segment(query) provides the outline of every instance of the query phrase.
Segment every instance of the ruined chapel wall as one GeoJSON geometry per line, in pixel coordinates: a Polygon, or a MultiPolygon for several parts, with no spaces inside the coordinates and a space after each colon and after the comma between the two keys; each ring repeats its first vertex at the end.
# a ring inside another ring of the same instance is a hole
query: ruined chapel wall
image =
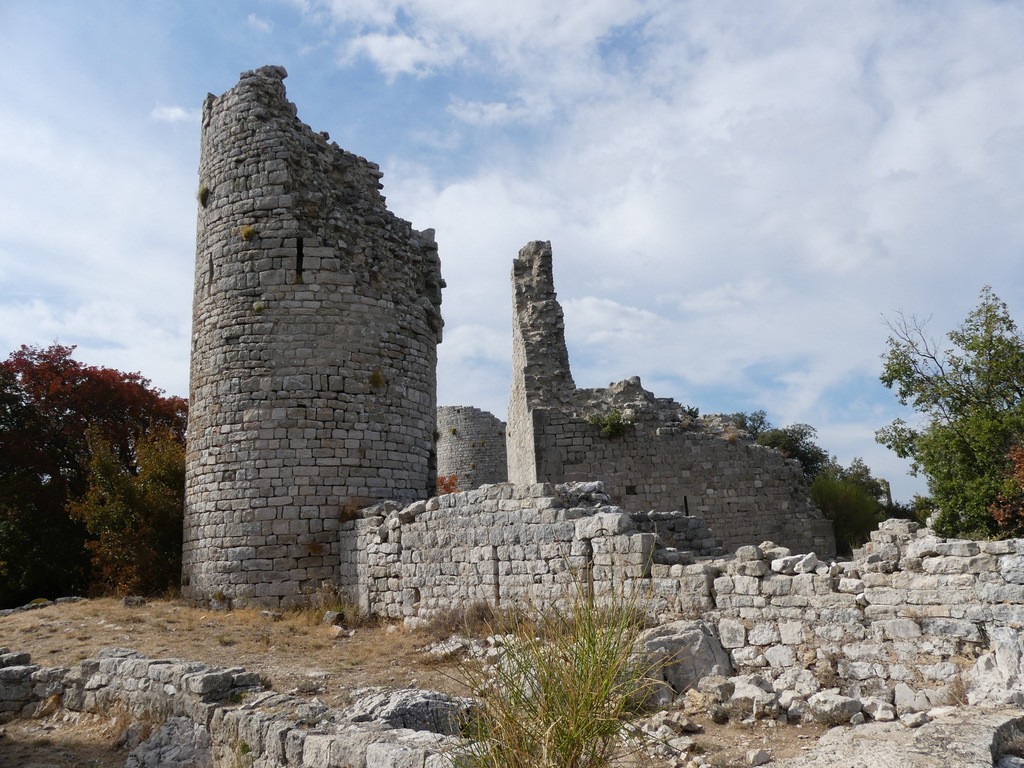
{"type": "Polygon", "coordinates": [[[470,406],[439,406],[437,413],[437,452],[438,474],[444,476],[456,476],[458,490],[470,490],[485,484],[504,483],[507,479],[507,459],[505,441],[505,423],[492,414],[470,406]]]}
{"type": "Polygon", "coordinates": [[[508,480],[519,483],[540,482],[562,483],[602,478],[615,502],[630,511],[678,511],[702,517],[730,551],[752,540],[772,539],[797,549],[833,553],[835,545],[831,525],[814,506],[799,468],[774,451],[716,433],[673,400],[655,397],[634,378],[601,390],[576,389],[571,375],[565,341],[564,317],[554,289],[551,243],[535,241],[526,245],[514,260],[512,277],[514,297],[512,385],[509,408],[508,439],[508,480]],[[618,436],[603,437],[600,425],[590,423],[617,412],[629,426],[618,436]]]}
{"type": "Polygon", "coordinates": [[[339,575],[338,527],[344,512],[380,498],[417,499],[431,493],[436,475],[433,437],[436,415],[436,346],[440,339],[440,267],[432,232],[418,232],[386,209],[377,165],[345,151],[299,121],[285,94],[282,67],[266,67],[242,75],[238,85],[219,97],[209,96],[203,106],[187,465],[182,592],[189,598],[279,604],[300,599],[301,593],[339,575]]]}
{"type": "Polygon", "coordinates": [[[601,477],[611,498],[627,511],[675,511],[702,518],[730,552],[752,541],[770,539],[800,551],[813,551],[829,557],[835,552],[831,524],[812,507],[800,466],[785,460],[778,452],[741,440],[731,441],[699,431],[661,426],[655,421],[639,419],[619,437],[602,437],[600,427],[570,412],[550,410],[539,411],[534,436],[541,476],[557,482],[572,482],[601,477]]]}

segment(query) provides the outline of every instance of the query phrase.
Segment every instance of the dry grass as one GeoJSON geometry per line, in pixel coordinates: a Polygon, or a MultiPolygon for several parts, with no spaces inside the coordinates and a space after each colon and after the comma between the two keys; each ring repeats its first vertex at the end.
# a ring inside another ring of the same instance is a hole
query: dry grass
{"type": "MultiPolygon", "coordinates": [[[[33,662],[47,667],[70,666],[111,646],[130,647],[152,657],[196,660],[223,667],[241,666],[264,676],[275,690],[317,697],[334,707],[345,706],[353,689],[370,686],[415,686],[460,694],[468,693],[459,662],[418,652],[423,646],[454,633],[482,636],[491,627],[503,625],[484,604],[438,618],[428,629],[414,632],[373,620],[358,624],[354,637],[336,639],[316,608],[284,612],[279,620],[262,615],[258,609],[241,609],[227,613],[195,608],[179,600],[158,600],[131,609],[115,599],[96,599],[15,614],[0,619],[0,647],[32,653],[33,662]]],[[[73,715],[60,711],[48,719],[16,721],[3,726],[7,734],[0,737],[0,768],[28,765],[105,768],[123,767],[126,754],[112,749],[121,728],[113,719],[73,715]]],[[[706,716],[694,715],[708,730],[695,738],[698,750],[722,765],[740,764],[746,749],[768,745],[777,759],[797,754],[821,732],[815,727],[772,727],[773,723],[715,725],[706,716]]],[[[661,768],[666,764],[647,759],[640,764],[650,768],[661,768]]]]}
{"type": "Polygon", "coordinates": [[[443,690],[458,688],[452,682],[454,666],[442,664],[415,651],[429,642],[425,635],[382,623],[362,621],[355,627],[355,636],[336,638],[321,620],[324,611],[314,608],[283,612],[278,619],[262,615],[260,609],[237,609],[228,613],[198,609],[180,601],[152,601],[140,607],[125,607],[120,600],[104,598],[51,607],[11,615],[0,620],[0,647],[32,653],[33,662],[46,666],[68,666],[97,654],[100,649],[113,646],[128,647],[155,658],[178,658],[227,667],[243,666],[266,676],[277,691],[297,690],[315,682],[320,698],[333,706],[344,705],[351,689],[374,685],[416,685],[443,690]]]}

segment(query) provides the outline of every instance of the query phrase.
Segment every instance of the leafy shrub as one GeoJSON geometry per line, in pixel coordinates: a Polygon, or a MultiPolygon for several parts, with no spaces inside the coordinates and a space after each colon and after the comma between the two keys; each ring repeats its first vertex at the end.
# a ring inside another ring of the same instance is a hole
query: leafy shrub
{"type": "Polygon", "coordinates": [[[624,419],[621,412],[616,408],[604,415],[594,414],[587,418],[588,423],[599,427],[602,436],[606,438],[615,438],[623,436],[634,426],[633,422],[624,419]]]}
{"type": "Polygon", "coordinates": [[[938,512],[935,528],[940,535],[981,538],[1007,534],[1015,528],[1006,516],[1012,513],[999,499],[1007,499],[1006,481],[1014,472],[1009,452],[1024,438],[1024,339],[1005,304],[987,286],[981,292],[978,305],[957,328],[947,334],[950,345],[941,344],[926,333],[925,322],[900,314],[892,323],[881,381],[895,392],[900,403],[911,406],[918,413],[917,426],[898,419],[877,433],[876,439],[902,457],[912,460],[912,474],[923,474],[938,512]],[[1002,523],[993,516],[996,510],[1005,517],[1002,523]]]}
{"type": "Polygon", "coordinates": [[[437,491],[438,495],[450,494],[458,492],[458,480],[456,475],[452,474],[453,475],[438,475],[437,480],[437,491]]]}
{"type": "Polygon", "coordinates": [[[882,508],[877,499],[873,498],[863,487],[852,481],[835,477],[826,473],[817,476],[811,485],[810,491],[812,499],[825,516],[833,523],[836,541],[837,552],[846,555],[851,554],[853,548],[861,546],[869,538],[870,534],[878,525],[882,518],[882,508]]]}
{"type": "MultiPolygon", "coordinates": [[[[118,463],[128,471],[135,471],[139,439],[158,428],[167,428],[179,442],[184,440],[187,404],[182,398],[166,397],[139,374],[86,365],[71,358],[74,348],[55,344],[45,349],[23,346],[0,363],[0,607],[12,607],[40,595],[56,596],[82,593],[89,588],[89,553],[84,545],[89,534],[83,521],[70,514],[70,503],[85,496],[90,484],[92,450],[88,432],[98,433],[118,463]]],[[[180,543],[181,527],[175,533],[180,543]]]]}

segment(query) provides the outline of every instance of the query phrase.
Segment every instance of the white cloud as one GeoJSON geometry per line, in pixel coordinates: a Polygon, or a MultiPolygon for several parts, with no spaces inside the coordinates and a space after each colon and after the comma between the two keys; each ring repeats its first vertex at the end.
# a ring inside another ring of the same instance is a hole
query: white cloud
{"type": "Polygon", "coordinates": [[[514,101],[492,102],[471,101],[455,98],[446,110],[463,123],[478,126],[487,126],[517,123],[537,123],[549,117],[553,106],[538,99],[518,99],[514,101]]]}
{"type": "Polygon", "coordinates": [[[258,32],[266,34],[272,32],[273,26],[271,22],[264,18],[253,13],[248,15],[247,19],[247,23],[250,27],[258,32]]]}
{"type": "Polygon", "coordinates": [[[384,74],[391,78],[401,74],[425,76],[435,69],[455,62],[461,56],[461,47],[453,40],[419,38],[399,33],[393,34],[372,33],[355,37],[348,43],[345,58],[351,60],[361,55],[365,55],[379,67],[384,74]]]}
{"type": "Polygon", "coordinates": [[[162,122],[179,123],[198,123],[200,118],[200,110],[196,109],[188,109],[178,106],[169,106],[159,105],[151,111],[150,115],[151,119],[162,122]]]}

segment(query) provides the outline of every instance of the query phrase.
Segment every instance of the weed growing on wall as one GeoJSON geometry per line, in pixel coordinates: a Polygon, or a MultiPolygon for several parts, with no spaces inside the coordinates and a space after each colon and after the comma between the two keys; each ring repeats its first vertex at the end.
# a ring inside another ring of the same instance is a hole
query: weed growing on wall
{"type": "Polygon", "coordinates": [[[614,409],[606,414],[600,415],[594,414],[587,418],[588,423],[599,427],[603,437],[608,438],[616,438],[625,435],[634,425],[632,421],[624,419],[622,414],[618,409],[614,409]]]}

